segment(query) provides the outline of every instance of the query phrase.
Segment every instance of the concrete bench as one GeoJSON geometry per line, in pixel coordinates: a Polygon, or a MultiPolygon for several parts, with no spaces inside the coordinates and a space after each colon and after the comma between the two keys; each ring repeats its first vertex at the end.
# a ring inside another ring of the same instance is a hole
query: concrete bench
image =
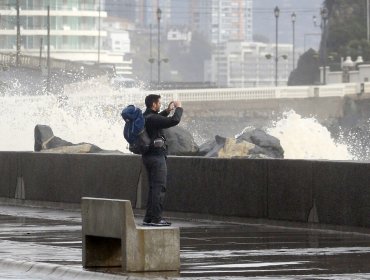
{"type": "Polygon", "coordinates": [[[83,267],[122,267],[123,271],[132,272],[161,271],[176,271],[180,269],[180,237],[179,228],[171,227],[144,227],[136,226],[130,201],[92,198],[82,198],[82,207],[83,267]]]}

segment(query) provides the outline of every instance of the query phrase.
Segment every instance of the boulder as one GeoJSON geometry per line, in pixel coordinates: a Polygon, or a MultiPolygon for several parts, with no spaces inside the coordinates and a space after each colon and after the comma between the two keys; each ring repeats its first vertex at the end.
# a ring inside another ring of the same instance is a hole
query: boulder
{"type": "Polygon", "coordinates": [[[245,157],[245,156],[250,154],[250,150],[252,150],[255,146],[254,144],[244,141],[237,143],[237,140],[232,138],[227,138],[223,147],[219,150],[218,155],[219,158],[224,158],[241,157],[245,157]]]}
{"type": "Polygon", "coordinates": [[[216,140],[208,141],[208,147],[201,146],[201,149],[204,150],[207,148],[208,152],[206,153],[205,157],[218,157],[218,154],[219,152],[224,146],[227,138],[217,135],[216,134],[215,139],[216,140]]]}
{"type": "Polygon", "coordinates": [[[280,143],[280,140],[275,137],[268,134],[264,131],[260,129],[253,130],[247,131],[237,137],[237,142],[246,141],[252,143],[257,146],[249,152],[252,154],[263,154],[269,157],[274,158],[284,158],[284,151],[280,143]]]}
{"type": "Polygon", "coordinates": [[[54,136],[52,129],[49,126],[45,125],[36,125],[35,127],[34,134],[35,142],[34,146],[34,150],[37,151],[45,150],[53,148],[65,146],[69,146],[73,145],[72,143],[64,140],[58,137],[54,136]]]}
{"type": "Polygon", "coordinates": [[[168,146],[168,154],[171,155],[183,156],[198,155],[199,148],[190,132],[181,127],[176,126],[168,129],[165,129],[164,132],[166,138],[166,142],[168,146]]]}
{"type": "Polygon", "coordinates": [[[259,129],[244,132],[235,138],[227,138],[217,135],[214,140],[208,141],[200,146],[200,151],[199,155],[203,155],[206,157],[233,158],[234,157],[259,158],[284,158],[284,151],[280,144],[280,141],[276,138],[259,129]]]}
{"type": "Polygon", "coordinates": [[[34,135],[35,141],[34,147],[34,151],[39,152],[64,153],[121,153],[118,151],[106,151],[95,145],[87,143],[83,143],[75,144],[72,143],[55,136],[52,130],[49,126],[45,125],[35,125],[34,135]]]}

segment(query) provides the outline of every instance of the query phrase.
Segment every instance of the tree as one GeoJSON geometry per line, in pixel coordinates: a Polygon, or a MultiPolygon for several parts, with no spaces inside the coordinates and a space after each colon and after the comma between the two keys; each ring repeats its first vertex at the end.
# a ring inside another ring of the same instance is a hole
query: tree
{"type": "Polygon", "coordinates": [[[367,20],[366,9],[366,1],[336,0],[326,0],[324,3],[329,12],[328,31],[327,45],[328,53],[337,53],[338,55],[337,59],[351,55],[354,60],[362,52],[365,60],[370,60],[369,44],[366,42],[367,32],[366,24],[367,20]]]}

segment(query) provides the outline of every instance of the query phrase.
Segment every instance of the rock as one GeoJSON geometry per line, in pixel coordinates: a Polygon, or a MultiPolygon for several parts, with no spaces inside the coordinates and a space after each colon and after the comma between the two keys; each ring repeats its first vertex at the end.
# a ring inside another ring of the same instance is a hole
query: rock
{"type": "Polygon", "coordinates": [[[236,157],[259,158],[284,158],[284,151],[282,148],[278,139],[270,135],[259,129],[244,132],[236,138],[225,138],[217,135],[214,140],[207,142],[200,147],[201,155],[203,155],[206,151],[205,157],[212,157],[229,158],[236,157]]]}
{"type": "Polygon", "coordinates": [[[210,152],[214,147],[217,144],[215,139],[211,140],[209,140],[204,143],[201,146],[200,144],[198,155],[203,156],[204,156],[210,152]]]}
{"type": "Polygon", "coordinates": [[[52,130],[49,126],[45,125],[37,125],[35,126],[34,135],[35,140],[34,149],[35,151],[39,151],[63,146],[69,146],[73,145],[72,143],[64,140],[58,137],[55,137],[52,130]]]}
{"type": "Polygon", "coordinates": [[[85,143],[86,144],[80,144],[68,146],[63,146],[40,151],[42,152],[55,153],[94,153],[94,145],[89,144],[85,143]]]}
{"type": "Polygon", "coordinates": [[[165,129],[164,132],[166,138],[166,142],[168,146],[168,154],[171,155],[183,156],[188,155],[186,156],[194,155],[198,154],[199,148],[190,132],[181,127],[176,126],[168,129],[165,129]]]}
{"type": "Polygon", "coordinates": [[[217,135],[216,135],[214,140],[206,142],[207,144],[208,142],[208,147],[203,147],[203,149],[207,149],[208,151],[205,157],[218,157],[220,151],[224,146],[226,142],[227,138],[217,135]]]}
{"type": "Polygon", "coordinates": [[[72,143],[55,136],[52,130],[49,126],[45,125],[35,125],[34,135],[35,139],[34,150],[37,152],[65,153],[122,153],[118,151],[106,151],[95,145],[87,143],[83,143],[75,144],[72,143]]]}
{"type": "Polygon", "coordinates": [[[256,145],[255,149],[251,149],[251,154],[263,154],[269,157],[274,158],[284,158],[284,151],[280,143],[279,139],[268,134],[259,128],[254,130],[245,132],[237,137],[238,141],[246,141],[252,143],[256,145]]]}
{"type": "Polygon", "coordinates": [[[225,143],[223,147],[218,153],[218,157],[221,158],[243,157],[246,157],[255,146],[254,144],[244,141],[237,143],[237,139],[227,138],[225,143]]]}
{"type": "Polygon", "coordinates": [[[216,135],[214,142],[214,146],[213,147],[205,156],[206,157],[218,157],[218,155],[219,151],[223,148],[227,138],[216,135]]]}

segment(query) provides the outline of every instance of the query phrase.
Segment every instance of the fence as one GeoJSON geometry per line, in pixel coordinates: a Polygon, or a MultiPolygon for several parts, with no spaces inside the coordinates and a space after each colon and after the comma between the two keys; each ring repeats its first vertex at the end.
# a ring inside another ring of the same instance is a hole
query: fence
{"type": "MultiPolygon", "coordinates": [[[[64,71],[68,73],[83,73],[88,75],[97,76],[106,74],[106,71],[102,69],[95,65],[90,65],[71,61],[51,58],[50,61],[50,66],[51,70],[59,70],[64,71]]],[[[35,56],[19,55],[19,66],[21,67],[39,70],[47,66],[47,58],[40,58],[35,56]]],[[[16,55],[8,53],[0,53],[0,63],[4,66],[16,66],[16,55]]]]}

